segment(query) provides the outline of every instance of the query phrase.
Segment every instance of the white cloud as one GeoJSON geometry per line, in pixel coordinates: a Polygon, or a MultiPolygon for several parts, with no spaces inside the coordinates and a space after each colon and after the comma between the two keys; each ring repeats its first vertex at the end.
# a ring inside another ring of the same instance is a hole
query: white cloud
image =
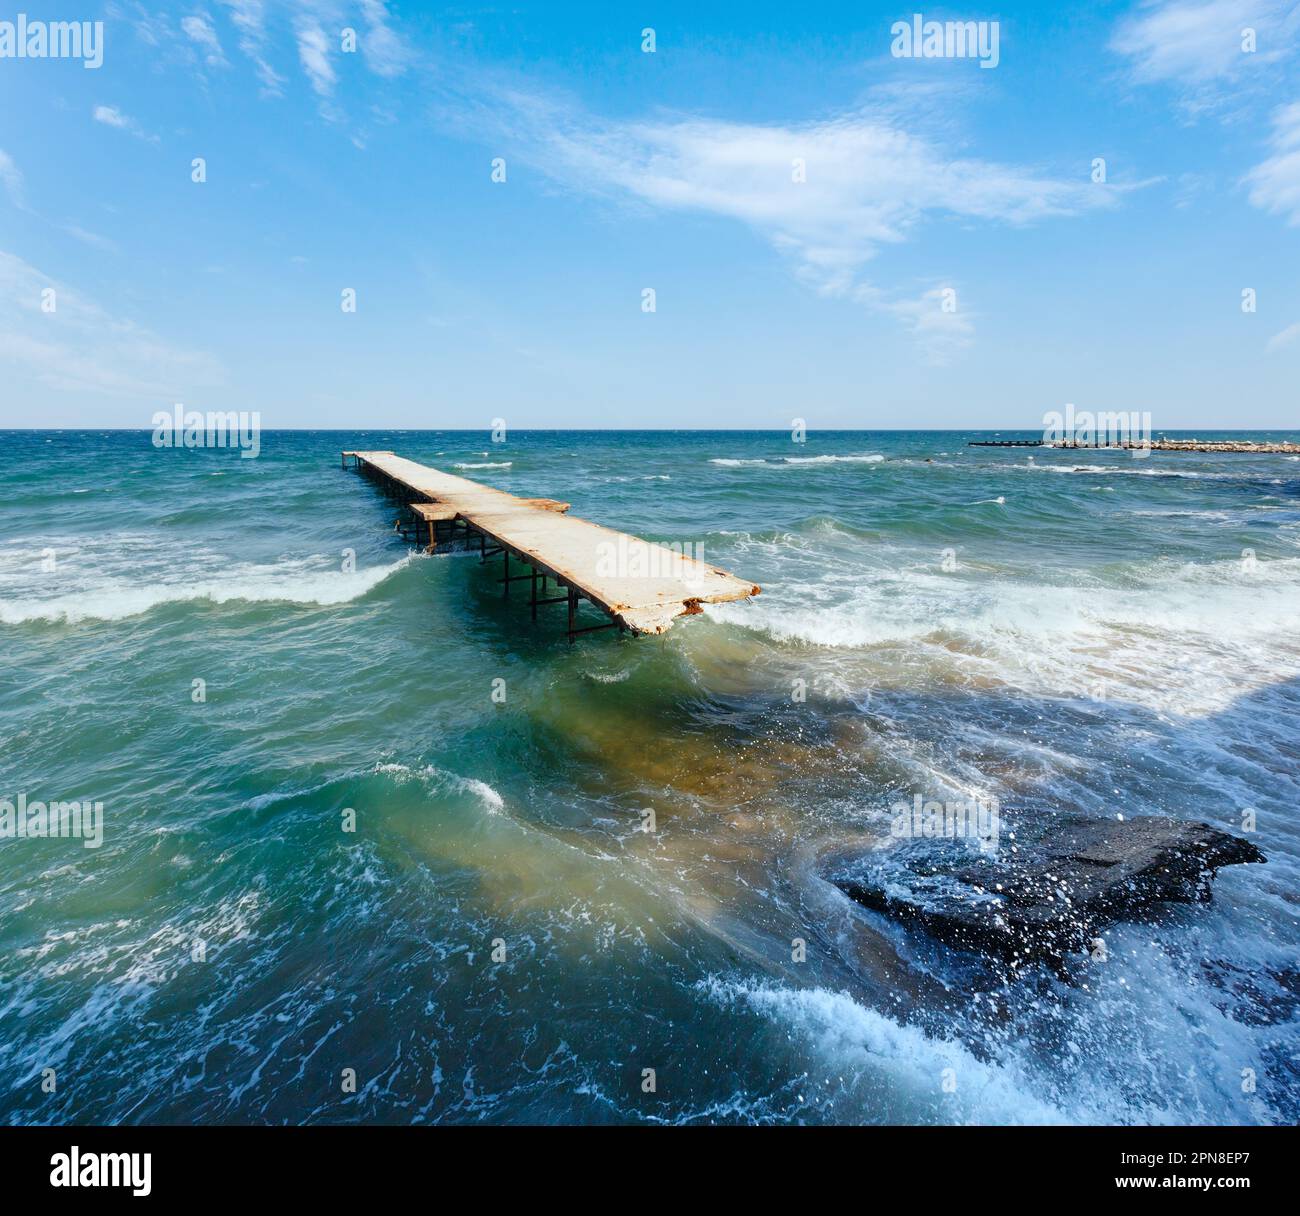
{"type": "Polygon", "coordinates": [[[373,72],[384,77],[392,77],[400,75],[409,63],[411,55],[406,45],[389,25],[389,16],[384,0],[361,0],[361,8],[368,27],[361,44],[368,65],[373,72]]]}
{"type": "MultiPolygon", "coordinates": [[[[36,214],[28,205],[26,200],[23,175],[13,160],[4,150],[0,148],[0,182],[14,207],[29,214],[36,214]]],[[[68,234],[88,245],[108,252],[117,251],[113,242],[104,237],[71,223],[64,223],[59,225],[68,234]]]]}
{"type": "Polygon", "coordinates": [[[1111,49],[1127,58],[1132,79],[1137,84],[1171,83],[1184,89],[1183,104],[1193,112],[1217,108],[1232,94],[1261,79],[1260,70],[1283,59],[1294,51],[1300,32],[1300,9],[1290,0],[1149,0],[1119,24],[1111,41],[1111,49]],[[1244,30],[1255,32],[1255,50],[1243,49],[1244,30]]]}
{"type": "Polygon", "coordinates": [[[242,53],[252,61],[262,85],[262,93],[267,96],[277,96],[281,95],[284,78],[268,63],[267,54],[264,6],[261,0],[219,0],[229,11],[231,20],[238,32],[238,44],[242,53]]]}
{"type": "Polygon", "coordinates": [[[295,28],[300,61],[316,93],[323,97],[330,97],[337,79],[329,57],[329,45],[321,26],[313,20],[303,20],[295,28]]]}
{"type": "Polygon", "coordinates": [[[559,184],[655,207],[723,216],[744,223],[790,262],[798,278],[822,294],[847,297],[896,317],[935,358],[944,359],[971,341],[974,326],[970,314],[941,311],[938,287],[917,298],[899,298],[861,281],[861,271],[880,248],[918,236],[926,221],[941,218],[1023,224],[1115,204],[1119,191],[1095,187],[1085,178],[1066,180],[1031,168],[951,155],[891,109],[860,110],[823,121],[799,124],[748,124],[687,117],[604,123],[563,104],[516,90],[501,89],[471,100],[464,96],[450,106],[456,117],[491,138],[493,146],[528,162],[559,184]]]}
{"type": "Polygon", "coordinates": [[[1242,66],[1242,29],[1259,21],[1260,10],[1271,6],[1264,0],[1163,0],[1144,4],[1140,11],[1121,22],[1112,39],[1111,48],[1130,58],[1134,78],[1144,82],[1172,80],[1201,81],[1232,74],[1242,66]]]}
{"type": "Polygon", "coordinates": [[[202,8],[178,19],[141,10],[134,22],[137,35],[153,47],[169,49],[174,61],[192,69],[201,59],[209,68],[227,68],[231,65],[222,39],[229,43],[229,35],[221,30],[223,14],[234,27],[237,49],[253,64],[264,97],[283,96],[287,79],[271,65],[278,42],[289,32],[300,65],[313,91],[321,99],[320,112],[329,121],[339,121],[344,116],[333,100],[338,85],[342,30],[356,28],[358,57],[374,75],[393,79],[418,60],[415,51],[399,32],[386,0],[295,0],[291,3],[277,3],[272,0],[207,0],[214,13],[202,8]]]}
{"type": "Polygon", "coordinates": [[[1252,204],[1272,214],[1285,215],[1290,226],[1300,226],[1300,102],[1294,102],[1275,111],[1273,118],[1273,131],[1270,143],[1274,153],[1252,170],[1245,178],[1250,187],[1249,197],[1252,204]]]}
{"type": "Polygon", "coordinates": [[[101,235],[85,229],[75,224],[67,223],[62,226],[64,231],[86,245],[104,252],[117,252],[117,247],[114,242],[101,235]]]}
{"type": "Polygon", "coordinates": [[[116,108],[98,104],[94,109],[93,114],[95,121],[121,129],[129,129],[129,120],[116,108]]]}
{"type": "Polygon", "coordinates": [[[450,117],[474,129],[504,155],[522,159],[565,187],[655,208],[723,216],[744,224],[789,262],[796,277],[821,295],[850,299],[901,324],[929,361],[944,364],[973,343],[976,315],[964,306],[945,310],[944,285],[931,286],[918,295],[866,281],[864,269],[881,248],[921,237],[928,222],[953,219],[1019,225],[1115,205],[1129,187],[1098,188],[1083,175],[1071,181],[1030,167],[952,155],[898,101],[802,124],[752,124],[673,116],[641,121],[603,122],[569,105],[515,88],[486,88],[479,80],[446,103],[450,117]]]}
{"type": "Polygon", "coordinates": [[[3,186],[13,205],[20,210],[26,210],[23,175],[13,160],[4,150],[0,148],[0,182],[3,186]]]}
{"type": "Polygon", "coordinates": [[[225,378],[220,364],[209,354],[181,349],[131,321],[114,317],[75,290],[54,280],[14,255],[0,251],[0,368],[7,383],[22,374],[55,389],[77,393],[141,398],[151,408],[159,400],[180,400],[191,390],[220,383],[225,378]],[[55,312],[41,310],[42,292],[49,287],[55,290],[55,312]]]}
{"type": "Polygon", "coordinates": [[[1271,337],[1265,346],[1268,353],[1274,353],[1279,350],[1296,345],[1300,338],[1300,322],[1296,322],[1271,337]]]}
{"type": "Polygon", "coordinates": [[[886,303],[884,307],[905,325],[917,345],[931,363],[942,365],[951,361],[953,357],[973,343],[974,335],[973,315],[965,310],[957,290],[949,285],[939,285],[912,299],[901,299],[886,303]]]}
{"type": "Polygon", "coordinates": [[[157,137],[146,133],[135,120],[126,115],[116,107],[99,104],[94,107],[92,113],[93,119],[97,122],[119,130],[125,131],[143,140],[151,142],[157,142],[157,137]]]}
{"type": "Polygon", "coordinates": [[[223,50],[210,17],[204,13],[184,17],[181,22],[181,27],[186,36],[205,53],[205,62],[212,67],[223,67],[228,66],[223,50]]]}

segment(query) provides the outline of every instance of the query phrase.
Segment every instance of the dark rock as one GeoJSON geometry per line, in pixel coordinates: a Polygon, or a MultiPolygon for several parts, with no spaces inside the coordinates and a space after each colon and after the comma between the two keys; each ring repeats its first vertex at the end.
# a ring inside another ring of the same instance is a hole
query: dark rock
{"type": "Polygon", "coordinates": [[[1267,860],[1253,844],[1205,824],[1160,817],[1105,820],[1050,816],[1037,822],[1038,834],[1020,830],[1013,841],[1004,836],[997,851],[980,852],[971,841],[947,838],[910,838],[870,853],[833,858],[826,869],[827,878],[857,902],[901,921],[919,922],[942,941],[961,948],[991,953],[1018,964],[1036,958],[1058,962],[1067,954],[1084,948],[1101,928],[1165,902],[1209,902],[1211,880],[1220,866],[1267,860]]]}

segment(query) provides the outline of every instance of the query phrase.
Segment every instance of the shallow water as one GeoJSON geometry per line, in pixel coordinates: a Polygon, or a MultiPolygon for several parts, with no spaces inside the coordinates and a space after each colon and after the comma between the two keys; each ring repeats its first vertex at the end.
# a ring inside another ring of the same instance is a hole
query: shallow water
{"type": "Polygon", "coordinates": [[[147,433],[25,432],[0,437],[0,798],[102,800],[103,847],[72,840],[0,840],[0,1110],[7,1121],[497,1121],[1294,1122],[1300,1113],[1296,899],[1300,733],[1300,462],[1295,457],[973,449],[955,432],[811,434],[803,447],[776,433],[513,432],[504,446],[464,432],[267,433],[257,460],[229,451],[154,450],[147,433]],[[996,796],[1007,824],[1068,807],[1102,816],[1170,813],[1237,830],[1252,807],[1268,865],[1224,870],[1213,902],[1110,931],[1108,960],[1014,978],[855,907],[818,873],[827,850],[884,840],[893,803],[923,797],[996,796]],[[682,545],[763,585],[757,601],[714,607],[656,640],[597,634],[566,647],[561,614],[534,627],[473,556],[417,556],[391,531],[396,510],[372,482],[339,468],[340,448],[385,448],[516,492],[571,500],[576,515],[682,545]]]}

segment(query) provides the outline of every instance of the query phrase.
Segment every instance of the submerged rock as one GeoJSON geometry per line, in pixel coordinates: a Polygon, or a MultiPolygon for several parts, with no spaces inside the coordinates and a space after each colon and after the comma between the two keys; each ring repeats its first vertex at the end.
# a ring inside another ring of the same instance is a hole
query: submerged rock
{"type": "Polygon", "coordinates": [[[1087,946],[1099,929],[1163,902],[1209,902],[1211,880],[1221,866],[1267,860],[1252,843],[1204,824],[1163,817],[1107,820],[1052,816],[1040,821],[1036,840],[1022,832],[995,851],[981,852],[964,839],[914,838],[869,853],[833,858],[825,872],[830,881],[859,903],[899,920],[921,923],[939,939],[956,947],[984,952],[1018,963],[1037,958],[1054,962],[1087,946]]]}

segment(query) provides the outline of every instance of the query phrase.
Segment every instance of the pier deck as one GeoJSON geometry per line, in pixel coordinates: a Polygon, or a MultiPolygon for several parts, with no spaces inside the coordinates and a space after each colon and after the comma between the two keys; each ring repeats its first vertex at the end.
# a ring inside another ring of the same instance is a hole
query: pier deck
{"type": "Polygon", "coordinates": [[[594,629],[618,626],[635,634],[661,634],[681,615],[698,614],[703,603],[735,601],[759,594],[759,586],[671,548],[565,514],[569,504],[553,500],[523,498],[407,460],[388,451],[344,451],[344,466],[350,457],[358,468],[387,482],[429,528],[430,548],[436,547],[434,528],[439,521],[463,527],[465,535],[477,534],[482,558],[503,554],[503,594],[508,596],[512,581],[531,581],[533,619],[540,604],[568,602],[570,637],[591,630],[574,628],[578,600],[584,598],[611,617],[609,624],[594,629]],[[549,577],[568,594],[538,599],[538,579],[544,592],[549,577]],[[512,556],[531,568],[527,574],[510,575],[512,556]]]}

